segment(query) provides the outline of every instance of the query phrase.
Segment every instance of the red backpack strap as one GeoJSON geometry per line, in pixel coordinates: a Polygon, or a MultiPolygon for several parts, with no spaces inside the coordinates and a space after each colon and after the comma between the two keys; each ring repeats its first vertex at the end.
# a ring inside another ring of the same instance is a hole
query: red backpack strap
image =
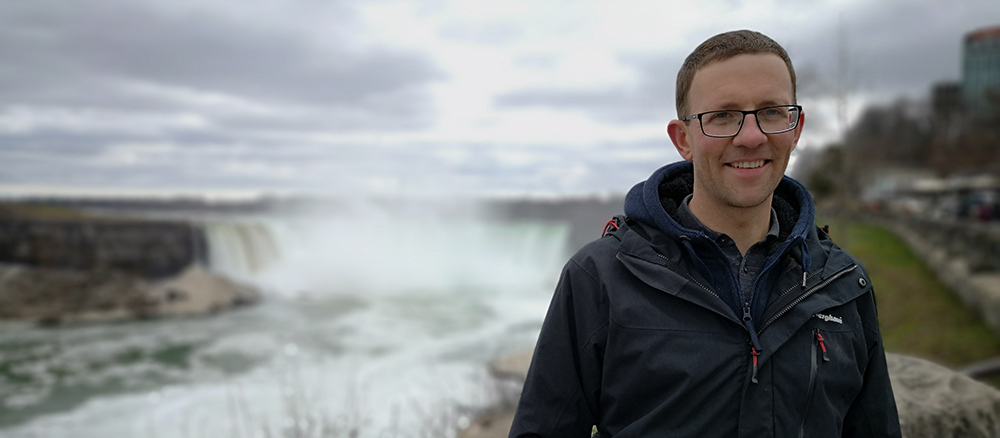
{"type": "MultiPolygon", "coordinates": [[[[610,220],[605,224],[601,237],[604,237],[608,235],[615,235],[619,230],[623,231],[627,230],[626,219],[625,215],[616,215],[610,220]]],[[[618,237],[620,241],[620,237],[616,236],[618,237]]]]}

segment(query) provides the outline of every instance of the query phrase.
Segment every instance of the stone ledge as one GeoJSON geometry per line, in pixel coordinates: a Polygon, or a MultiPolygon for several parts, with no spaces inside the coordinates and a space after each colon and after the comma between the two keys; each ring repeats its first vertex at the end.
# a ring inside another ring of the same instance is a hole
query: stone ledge
{"type": "Polygon", "coordinates": [[[1000,391],[952,370],[925,360],[907,356],[888,354],[887,361],[904,438],[973,437],[987,438],[1000,436],[1000,391]]]}
{"type": "MultiPolygon", "coordinates": [[[[947,368],[919,358],[888,353],[886,358],[904,438],[936,438],[943,437],[988,438],[1000,436],[1000,391],[947,368]]],[[[475,420],[459,435],[464,438],[501,438],[507,436],[513,419],[513,409],[499,411],[493,410],[475,420]]],[[[532,352],[527,350],[497,359],[490,366],[491,371],[503,370],[503,374],[496,374],[498,379],[508,379],[526,375],[532,352]]]]}

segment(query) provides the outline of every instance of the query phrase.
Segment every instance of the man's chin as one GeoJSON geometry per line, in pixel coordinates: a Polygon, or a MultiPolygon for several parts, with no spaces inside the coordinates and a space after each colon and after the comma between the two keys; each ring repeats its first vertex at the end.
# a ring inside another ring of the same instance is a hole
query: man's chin
{"type": "Polygon", "coordinates": [[[765,193],[756,192],[754,193],[733,193],[728,200],[729,205],[732,207],[744,209],[750,209],[758,207],[765,204],[769,207],[773,190],[765,193]]]}

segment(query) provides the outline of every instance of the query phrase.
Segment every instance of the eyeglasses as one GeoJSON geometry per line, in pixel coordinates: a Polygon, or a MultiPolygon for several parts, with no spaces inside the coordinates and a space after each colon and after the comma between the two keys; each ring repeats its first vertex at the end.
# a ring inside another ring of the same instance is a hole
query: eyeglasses
{"type": "Polygon", "coordinates": [[[703,133],[709,137],[721,138],[734,137],[739,133],[747,114],[755,115],[756,122],[761,131],[766,134],[776,134],[791,131],[797,127],[802,109],[800,105],[779,105],[748,111],[734,110],[712,111],[691,115],[680,119],[684,121],[698,119],[703,133]]]}

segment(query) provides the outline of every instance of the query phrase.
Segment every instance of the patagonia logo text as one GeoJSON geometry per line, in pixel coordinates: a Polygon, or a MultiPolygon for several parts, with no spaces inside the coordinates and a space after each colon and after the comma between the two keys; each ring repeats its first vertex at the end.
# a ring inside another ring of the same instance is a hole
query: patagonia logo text
{"type": "Polygon", "coordinates": [[[816,314],[815,317],[827,322],[834,322],[840,324],[844,323],[843,322],[842,318],[831,315],[821,314],[816,314]]]}

